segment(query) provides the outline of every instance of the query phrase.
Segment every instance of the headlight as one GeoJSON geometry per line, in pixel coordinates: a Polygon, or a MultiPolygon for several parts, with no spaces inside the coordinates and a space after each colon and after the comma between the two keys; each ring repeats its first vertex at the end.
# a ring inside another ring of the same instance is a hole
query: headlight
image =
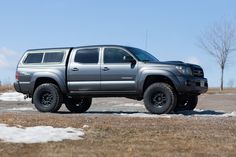
{"type": "Polygon", "coordinates": [[[182,66],[176,66],[176,68],[181,74],[188,75],[192,75],[192,71],[190,67],[182,66]]]}

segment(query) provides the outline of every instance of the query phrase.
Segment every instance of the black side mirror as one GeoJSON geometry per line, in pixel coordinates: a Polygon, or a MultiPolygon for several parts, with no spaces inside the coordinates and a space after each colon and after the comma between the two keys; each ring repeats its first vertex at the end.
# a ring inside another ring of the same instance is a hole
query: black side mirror
{"type": "Polygon", "coordinates": [[[136,61],[133,57],[129,56],[124,56],[123,59],[125,62],[129,62],[133,64],[134,63],[136,63],[136,61]]]}

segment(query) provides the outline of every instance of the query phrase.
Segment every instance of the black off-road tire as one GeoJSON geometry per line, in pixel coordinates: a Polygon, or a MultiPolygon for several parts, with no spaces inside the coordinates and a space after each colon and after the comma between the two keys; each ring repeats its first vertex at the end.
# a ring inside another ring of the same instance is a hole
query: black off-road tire
{"type": "Polygon", "coordinates": [[[83,98],[77,99],[69,98],[65,101],[65,105],[68,110],[73,113],[83,113],[87,111],[90,107],[92,103],[92,98],[83,98]]]}
{"type": "Polygon", "coordinates": [[[58,86],[54,84],[50,83],[44,83],[46,84],[42,84],[37,87],[33,95],[33,102],[35,106],[36,109],[41,112],[57,112],[60,108],[62,104],[62,95],[60,90],[58,86]]]}
{"type": "Polygon", "coordinates": [[[144,103],[146,108],[150,113],[157,114],[166,114],[171,112],[175,107],[177,102],[177,98],[176,94],[174,90],[169,84],[163,83],[155,83],[153,84],[152,84],[145,90],[144,95],[144,103]]]}
{"type": "Polygon", "coordinates": [[[198,101],[198,96],[196,95],[192,95],[190,96],[179,96],[178,99],[176,107],[174,110],[175,112],[188,110],[191,111],[195,109],[197,105],[198,101]]]}

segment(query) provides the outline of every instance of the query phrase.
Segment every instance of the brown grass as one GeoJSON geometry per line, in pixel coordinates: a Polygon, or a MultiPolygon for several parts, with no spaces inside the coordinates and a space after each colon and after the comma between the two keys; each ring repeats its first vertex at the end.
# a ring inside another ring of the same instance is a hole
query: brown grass
{"type": "Polygon", "coordinates": [[[0,93],[5,92],[11,91],[15,91],[14,87],[12,86],[14,85],[3,85],[1,86],[0,87],[0,93]]]}
{"type": "Polygon", "coordinates": [[[0,151],[1,157],[8,156],[64,156],[83,156],[87,157],[100,156],[125,157],[132,156],[184,156],[188,157],[209,156],[215,157],[228,156],[236,156],[236,118],[206,118],[202,117],[182,118],[136,118],[109,116],[93,116],[83,115],[77,116],[54,114],[41,114],[37,113],[33,115],[25,114],[12,114],[8,113],[0,115],[0,123],[7,123],[11,125],[19,124],[25,126],[46,125],[50,125],[58,127],[76,127],[81,128],[84,124],[89,125],[89,128],[85,129],[86,134],[83,140],[79,140],[75,141],[67,140],[60,142],[51,142],[43,144],[20,144],[0,143],[0,151]]]}
{"type": "Polygon", "coordinates": [[[223,94],[228,93],[236,93],[236,88],[226,88],[222,91],[220,91],[220,88],[209,88],[207,92],[207,94],[212,94],[221,93],[223,94]]]}

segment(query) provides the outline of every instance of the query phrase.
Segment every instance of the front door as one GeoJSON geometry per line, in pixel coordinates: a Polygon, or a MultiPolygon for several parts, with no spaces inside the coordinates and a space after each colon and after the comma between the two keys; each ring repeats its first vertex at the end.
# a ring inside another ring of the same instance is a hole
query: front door
{"type": "Polygon", "coordinates": [[[99,57],[100,48],[85,48],[81,49],[74,49],[71,55],[68,70],[68,87],[71,92],[76,91],[97,91],[101,90],[100,85],[100,81],[101,77],[99,57]]]}
{"type": "Polygon", "coordinates": [[[105,47],[103,50],[103,60],[101,64],[101,89],[102,91],[129,92],[135,92],[136,90],[136,82],[137,66],[137,62],[135,63],[128,62],[123,59],[127,56],[131,56],[127,51],[121,48],[111,47],[105,47]]]}

